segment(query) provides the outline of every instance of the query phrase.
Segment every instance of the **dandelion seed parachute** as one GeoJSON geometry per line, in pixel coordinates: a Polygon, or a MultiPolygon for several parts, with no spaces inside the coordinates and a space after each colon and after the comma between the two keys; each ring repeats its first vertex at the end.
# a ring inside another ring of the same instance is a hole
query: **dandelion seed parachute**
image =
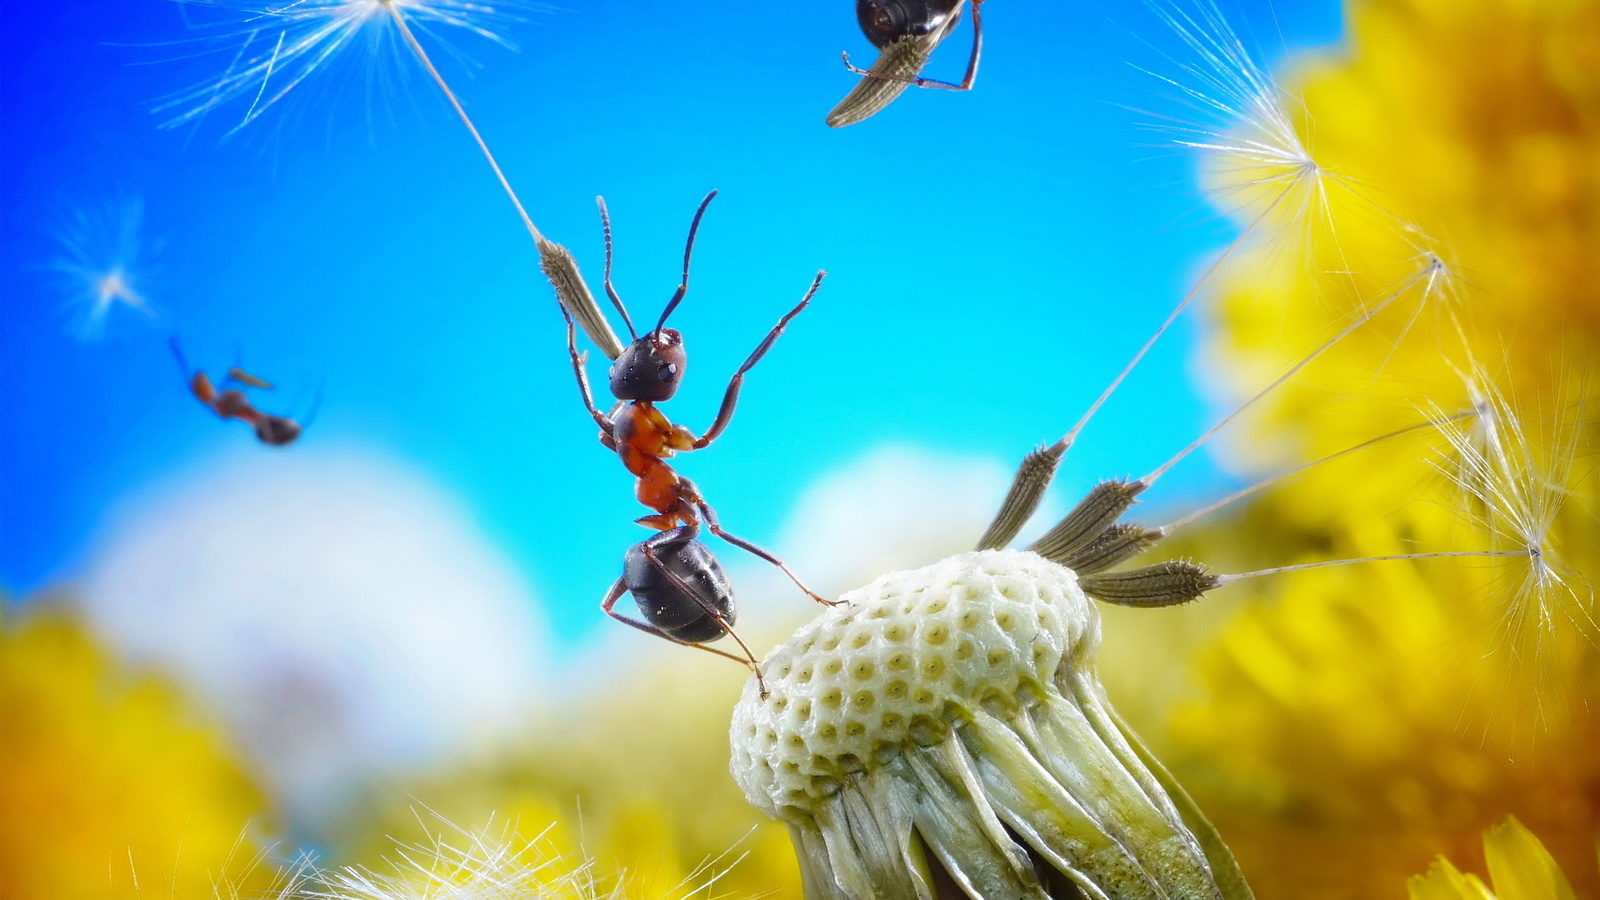
{"type": "Polygon", "coordinates": [[[380,59],[392,13],[397,12],[443,44],[444,30],[463,31],[511,50],[515,48],[501,32],[504,27],[521,21],[536,5],[516,0],[481,2],[474,0],[292,0],[281,4],[256,0],[178,0],[197,10],[216,10],[228,18],[201,27],[205,32],[192,40],[230,57],[226,70],[216,78],[172,95],[156,107],[154,112],[168,116],[162,127],[173,128],[192,123],[233,104],[248,103],[229,135],[249,125],[346,52],[366,52],[365,65],[373,65],[380,59]]]}
{"type": "Polygon", "coordinates": [[[1545,661],[1544,645],[1558,641],[1558,631],[1569,627],[1592,640],[1600,638],[1600,625],[1593,616],[1594,589],[1557,554],[1551,535],[1567,497],[1580,436],[1582,408],[1554,420],[1552,436],[1539,448],[1531,441],[1508,399],[1479,373],[1467,386],[1484,409],[1486,424],[1475,428],[1455,421],[1440,425],[1450,451],[1434,464],[1459,490],[1474,518],[1505,554],[1522,557],[1525,567],[1506,595],[1500,627],[1514,653],[1525,654],[1538,665],[1545,661]]]}
{"type": "Polygon", "coordinates": [[[141,235],[144,212],[142,200],[136,197],[122,197],[101,206],[88,206],[76,210],[71,222],[56,235],[62,251],[52,262],[52,268],[61,276],[66,308],[70,317],[69,331],[81,341],[97,341],[103,335],[107,320],[117,307],[125,307],[153,320],[157,314],[140,289],[140,273],[147,256],[141,235]]]}
{"type": "Polygon", "coordinates": [[[240,43],[226,73],[217,81],[183,92],[158,107],[156,111],[185,110],[166,123],[170,128],[192,121],[227,103],[251,94],[250,107],[229,135],[246,126],[362,36],[375,47],[393,28],[408,54],[414,57],[437,85],[469,133],[538,249],[543,270],[557,293],[558,301],[574,315],[592,341],[611,359],[620,354],[622,346],[579,271],[575,258],[565,247],[547,240],[537,227],[474,122],[415,34],[418,29],[441,41],[434,26],[452,26],[514,50],[493,26],[521,18],[506,11],[537,8],[520,0],[503,0],[496,6],[474,0],[296,0],[285,6],[262,5],[254,0],[180,0],[194,5],[227,9],[246,16],[246,24],[230,35],[240,43]]]}

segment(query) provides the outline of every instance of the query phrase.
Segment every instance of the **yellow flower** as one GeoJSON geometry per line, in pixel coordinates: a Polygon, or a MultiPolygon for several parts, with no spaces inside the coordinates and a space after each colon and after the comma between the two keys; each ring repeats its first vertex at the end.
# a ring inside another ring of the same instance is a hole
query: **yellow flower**
{"type": "Polygon", "coordinates": [[[1537,837],[1513,817],[1508,817],[1505,822],[1483,834],[1483,847],[1493,887],[1492,891],[1474,875],[1461,873],[1443,856],[1439,857],[1427,874],[1413,877],[1407,884],[1411,900],[1576,900],[1573,888],[1537,837]]]}
{"type": "MultiPolygon", "coordinates": [[[[1220,275],[1213,356],[1246,394],[1356,315],[1409,281],[1401,298],[1274,395],[1234,450],[1246,465],[1268,473],[1418,421],[1433,404],[1449,413],[1479,403],[1460,373],[1490,367],[1528,423],[1529,449],[1515,471],[1565,499],[1548,532],[1577,573],[1600,574],[1600,505],[1580,463],[1573,479],[1548,486],[1529,474],[1573,440],[1580,458],[1595,447],[1593,360],[1600,359],[1600,2],[1576,0],[1355,0],[1349,6],[1350,51],[1304,59],[1292,74],[1317,162],[1344,179],[1327,194],[1330,229],[1308,242],[1285,236],[1280,252],[1240,255],[1220,275]]],[[[1404,879],[1437,853],[1466,854],[1483,829],[1510,811],[1545,836],[1550,855],[1594,894],[1593,835],[1600,832],[1600,680],[1593,595],[1583,580],[1534,604],[1515,607],[1517,573],[1494,561],[1438,560],[1308,572],[1218,593],[1205,602],[1235,611],[1194,658],[1202,689],[1172,713],[1164,756],[1219,829],[1262,897],[1398,898],[1404,879]]],[[[1203,552],[1253,565],[1482,547],[1492,536],[1462,520],[1460,490],[1446,477],[1470,433],[1455,445],[1414,437],[1385,443],[1299,476],[1203,538],[1203,552]]]]}
{"type": "Polygon", "coordinates": [[[241,835],[264,815],[260,793],[211,727],[194,715],[174,688],[153,674],[132,675],[110,658],[76,619],[64,613],[42,610],[0,624],[0,836],[0,896],[23,898],[210,898],[214,879],[229,879],[248,896],[268,886],[269,872],[254,869],[257,848],[241,835]]]}

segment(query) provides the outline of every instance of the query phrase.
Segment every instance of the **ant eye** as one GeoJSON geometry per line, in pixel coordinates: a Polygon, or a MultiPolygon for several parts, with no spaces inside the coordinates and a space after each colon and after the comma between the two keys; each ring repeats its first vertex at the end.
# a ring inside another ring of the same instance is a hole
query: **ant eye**
{"type": "Polygon", "coordinates": [[[658,373],[660,380],[667,382],[674,380],[678,372],[678,367],[674,364],[667,364],[660,367],[658,373]]]}

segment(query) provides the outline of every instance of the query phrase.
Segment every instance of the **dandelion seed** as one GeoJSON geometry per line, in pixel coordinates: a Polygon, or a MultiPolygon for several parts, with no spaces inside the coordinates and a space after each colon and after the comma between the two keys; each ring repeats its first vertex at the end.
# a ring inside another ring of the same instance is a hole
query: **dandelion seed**
{"type": "MultiPolygon", "coordinates": [[[[1295,193],[1318,199],[1317,208],[1326,211],[1326,197],[1320,181],[1325,173],[1306,150],[1283,105],[1281,92],[1253,61],[1215,6],[1202,2],[1194,15],[1161,0],[1149,0],[1149,5],[1198,57],[1198,62],[1173,62],[1196,82],[1192,86],[1176,79],[1148,73],[1175,87],[1195,105],[1223,123],[1217,129],[1191,125],[1174,127],[1182,144],[1239,171],[1254,187],[1263,201],[1239,236],[1223,250],[1115,377],[1062,438],[1026,457],[1000,510],[977,546],[982,550],[1007,545],[1034,512],[1062,458],[1097,413],[1214,276],[1262,226],[1273,224],[1281,205],[1295,206],[1295,193]],[[1235,129],[1245,134],[1259,132],[1258,138],[1233,138],[1235,129]],[[1315,183],[1315,190],[1302,190],[1307,182],[1315,183]]],[[[1306,201],[1302,199],[1296,218],[1305,218],[1306,201]]]]}
{"type": "Polygon", "coordinates": [[[1550,537],[1567,494],[1578,438],[1577,427],[1558,427],[1542,451],[1532,443],[1504,396],[1479,374],[1468,383],[1476,404],[1484,404],[1469,414],[1436,417],[1436,426],[1452,451],[1446,459],[1434,464],[1475,505],[1470,517],[1490,536],[1491,545],[1485,549],[1408,553],[1303,563],[1224,575],[1202,574],[1210,584],[1202,592],[1242,580],[1315,569],[1366,563],[1451,558],[1489,558],[1515,561],[1520,571],[1507,593],[1499,625],[1515,648],[1527,648],[1536,659],[1557,642],[1561,630],[1569,627],[1592,640],[1598,626],[1593,614],[1593,592],[1580,575],[1561,559],[1550,537]]]}
{"type": "Polygon", "coordinates": [[[1580,416],[1574,415],[1570,424],[1557,420],[1542,447],[1535,446],[1505,396],[1477,371],[1467,381],[1476,401],[1486,405],[1483,428],[1464,427],[1457,422],[1443,424],[1440,430],[1451,451],[1434,466],[1457,487],[1472,508],[1469,513],[1506,555],[1521,557],[1524,567],[1508,593],[1499,624],[1513,647],[1530,649],[1537,660],[1562,629],[1571,626],[1587,637],[1596,634],[1592,587],[1560,558],[1550,536],[1566,499],[1578,446],[1580,416]]]}
{"type": "Polygon", "coordinates": [[[1171,60],[1181,74],[1175,77],[1141,70],[1171,87],[1203,120],[1187,123],[1165,115],[1165,121],[1148,127],[1170,134],[1178,145],[1200,153],[1203,183],[1210,195],[1231,205],[1237,215],[1252,226],[1266,222],[1309,239],[1315,224],[1331,225],[1328,185],[1339,180],[1320,165],[1306,145],[1290,111],[1288,94],[1260,68],[1216,6],[1207,0],[1194,3],[1191,9],[1167,0],[1148,0],[1147,4],[1191,52],[1192,60],[1171,60]]]}
{"type": "Polygon", "coordinates": [[[122,198],[100,207],[85,207],[76,211],[71,222],[57,236],[62,251],[50,267],[62,277],[67,309],[70,317],[69,332],[82,341],[95,341],[103,336],[107,320],[115,308],[123,307],[136,311],[148,319],[159,318],[138,287],[142,247],[143,204],[139,198],[122,198]]]}
{"type": "Polygon", "coordinates": [[[192,5],[223,8],[247,15],[249,25],[236,35],[243,42],[225,74],[219,79],[176,96],[156,110],[186,109],[167,123],[169,127],[189,122],[224,104],[253,91],[251,106],[230,134],[246,126],[362,35],[375,45],[392,30],[438,86],[479,149],[538,250],[543,268],[563,305],[574,314],[590,338],[613,359],[621,350],[620,341],[607,323],[569,250],[544,238],[472,119],[415,34],[419,29],[450,49],[433,29],[435,25],[460,28],[513,50],[513,46],[490,26],[500,21],[521,21],[506,10],[531,10],[540,7],[520,0],[502,0],[497,6],[471,0],[293,0],[282,6],[265,6],[251,0],[178,0],[192,5]],[[271,52],[247,53],[262,35],[276,33],[271,52]]]}

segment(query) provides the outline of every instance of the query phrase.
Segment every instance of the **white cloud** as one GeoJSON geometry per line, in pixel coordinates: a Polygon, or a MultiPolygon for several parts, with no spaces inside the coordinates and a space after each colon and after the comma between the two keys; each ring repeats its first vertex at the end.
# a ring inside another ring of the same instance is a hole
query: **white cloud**
{"type": "Polygon", "coordinates": [[[114,517],[85,583],[84,604],[94,623],[124,654],[174,670],[225,721],[296,819],[313,826],[335,811],[366,776],[390,767],[426,762],[448,750],[510,730],[538,692],[543,645],[534,598],[515,570],[473,523],[469,512],[424,477],[391,460],[366,453],[297,448],[282,454],[251,447],[200,466],[135,498],[114,517]]]}

